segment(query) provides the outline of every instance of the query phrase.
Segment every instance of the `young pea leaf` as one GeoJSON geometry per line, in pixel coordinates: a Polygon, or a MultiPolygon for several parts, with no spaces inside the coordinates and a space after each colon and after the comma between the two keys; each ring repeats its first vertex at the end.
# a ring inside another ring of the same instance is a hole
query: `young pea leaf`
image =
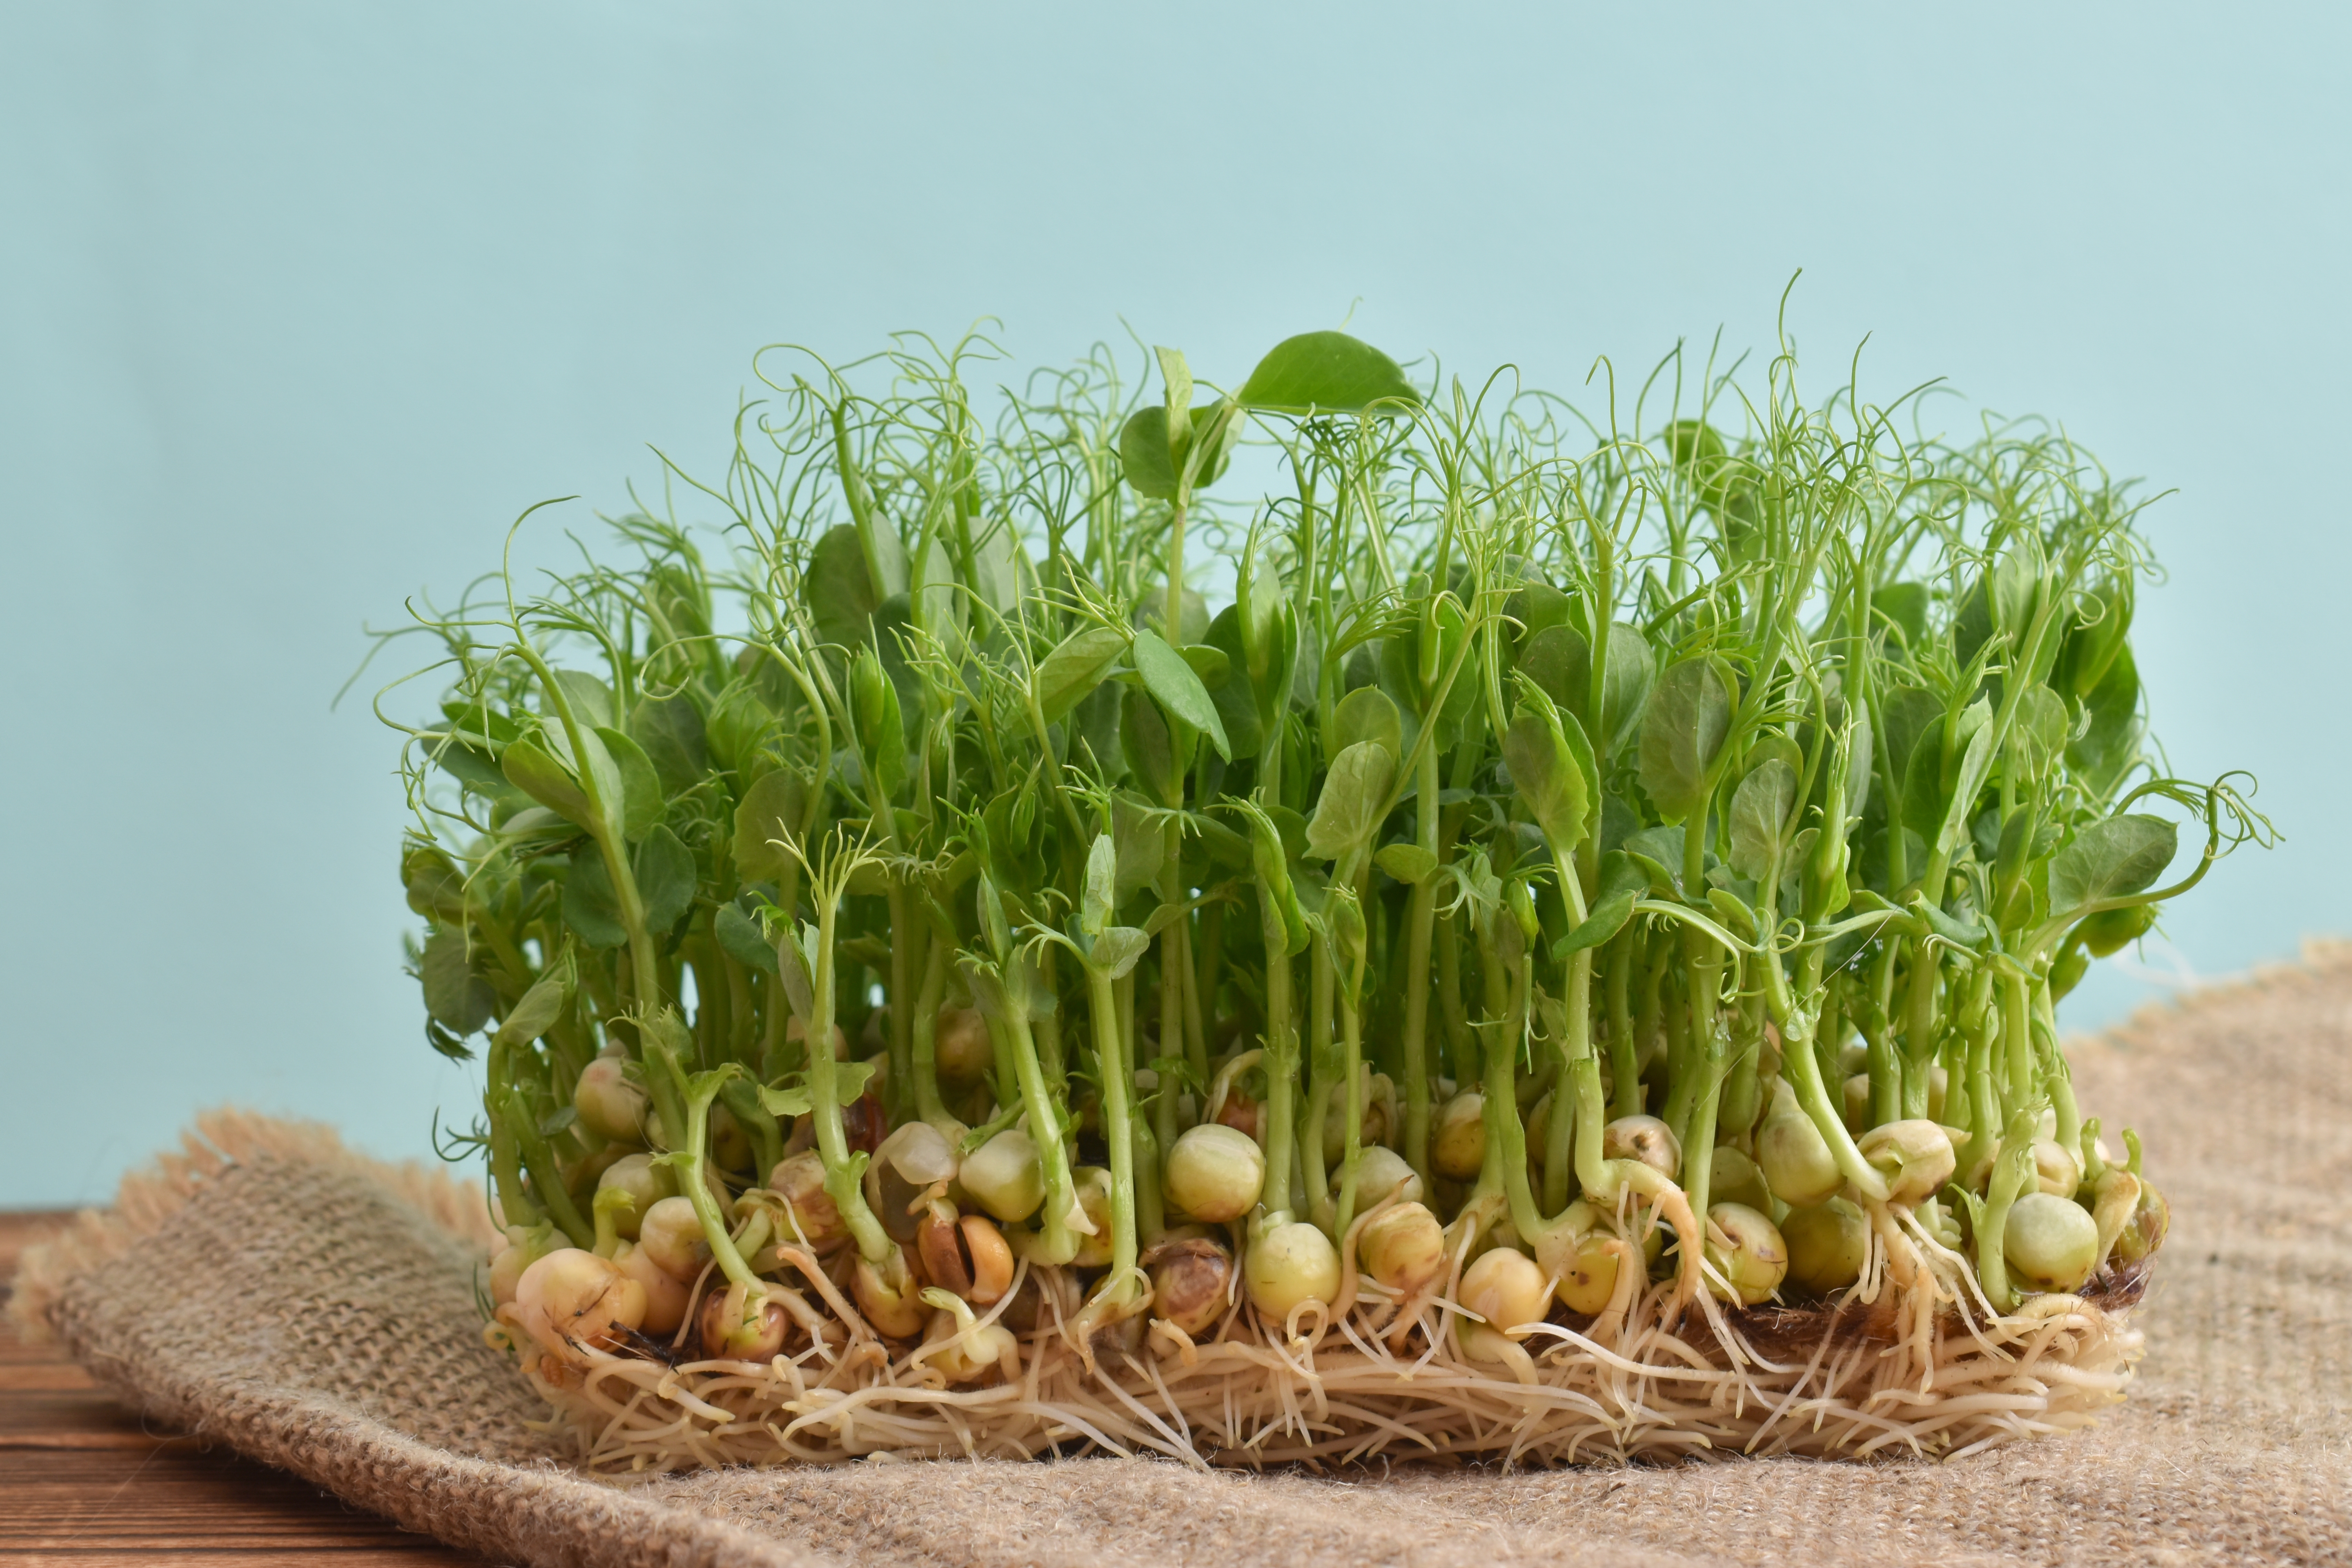
{"type": "Polygon", "coordinates": [[[1032,678],[1032,689],[1045,723],[1059,722],[1083,699],[1095,690],[1127,649],[1127,638],[1114,627],[1088,626],[1069,636],[1039,663],[1032,678]]]}
{"type": "Polygon", "coordinates": [[[462,1037],[482,1027],[496,1008],[496,992],[476,971],[464,931],[452,929],[438,931],[425,942],[418,969],[428,1013],[431,1018],[462,1037]]]}
{"type": "Polygon", "coordinates": [[[806,605],[821,643],[854,650],[871,642],[871,621],[886,595],[876,586],[859,532],[854,524],[843,523],[830,529],[819,538],[811,552],[803,584],[806,605]]]}
{"type": "Polygon", "coordinates": [[[763,774],[746,790],[734,813],[733,857],[738,879],[745,882],[781,882],[792,862],[776,841],[799,829],[807,804],[807,784],[796,770],[785,768],[763,774]]]}
{"type": "Polygon", "coordinates": [[[1969,737],[1940,832],[1933,847],[1936,853],[1948,853],[1959,843],[1974,805],[1994,759],[1993,727],[1990,722],[1979,722],[1969,737]]]}
{"type": "Polygon", "coordinates": [[[1731,867],[1740,877],[1761,881],[1780,856],[1790,813],[1796,802],[1798,777],[1781,757],[1769,757],[1743,778],[1734,795],[1730,815],[1731,867]]]}
{"type": "Polygon", "coordinates": [[[1110,926],[1096,937],[1087,959],[1088,965],[1113,980],[1123,979],[1150,945],[1152,936],[1143,929],[1127,926],[1110,926]]]}
{"type": "Polygon", "coordinates": [[[2051,861],[2048,877],[2051,909],[2067,913],[2096,901],[2139,893],[2153,884],[2173,859],[2178,850],[2178,826],[2162,817],[2135,813],[2107,818],[2086,826],[2051,861]]]}
{"type": "Polygon", "coordinates": [[[598,826],[585,795],[572,776],[549,753],[531,742],[519,741],[509,745],[501,757],[501,769],[507,780],[536,801],[583,829],[598,826]]]}
{"type": "Polygon", "coordinates": [[[1754,911],[1746,901],[1728,889],[1719,887],[1710,887],[1707,891],[1707,902],[1722,918],[1724,925],[1737,936],[1747,942],[1756,941],[1758,926],[1754,911]]]}
{"type": "Polygon", "coordinates": [[[814,1010],[810,955],[818,945],[814,928],[804,926],[798,931],[793,931],[788,912],[770,918],[775,940],[772,943],[779,963],[778,976],[793,1016],[807,1021],[814,1010]]]}
{"type": "Polygon", "coordinates": [[[876,1063],[870,1060],[842,1060],[837,1063],[835,1071],[835,1093],[837,1105],[845,1108],[852,1104],[865,1093],[866,1087],[877,1069],[876,1063]]]}
{"type": "Polygon", "coordinates": [[[1940,745],[1940,727],[1945,710],[1942,701],[1932,693],[1917,688],[1901,687],[1885,693],[1879,705],[1895,779],[1903,781],[1921,740],[1935,737],[1940,745]]]}
{"type": "Polygon", "coordinates": [[[2097,797],[2105,798],[2137,757],[2141,728],[2138,713],[2140,688],[2134,658],[2127,645],[2116,650],[2106,671],[2084,703],[2089,716],[2083,734],[2069,743],[2065,756],[2097,797]]]}
{"type": "Polygon", "coordinates": [[[1717,660],[1703,655],[1675,663],[1661,675],[1650,697],[1642,728],[1638,771],[1641,783],[1663,818],[1669,824],[1681,822],[1706,806],[1717,765],[1728,735],[1733,693],[1717,660]]]}
{"type": "Polygon", "coordinates": [[[1871,595],[1872,609],[1900,630],[1906,647],[1916,647],[1926,640],[1927,618],[1930,601],[1927,586],[1917,583],[1894,583],[1878,588],[1871,595]]]}
{"type": "MultiPolygon", "coordinates": [[[[1190,433],[1175,444],[1168,440],[1169,416],[1165,405],[1154,405],[1139,409],[1122,426],[1118,442],[1121,463],[1128,481],[1138,493],[1150,500],[1172,500],[1176,497],[1179,477],[1195,442],[1205,439],[1217,416],[1214,407],[1191,410],[1185,422],[1190,433]]],[[[1207,454],[1192,482],[1195,489],[1204,489],[1223,474],[1229,461],[1232,441],[1222,437],[1216,451],[1207,454]]]]}
{"type": "Polygon", "coordinates": [[[1129,769],[1155,803],[1173,808],[1182,805],[1184,778],[1191,761],[1192,737],[1173,731],[1160,708],[1146,689],[1131,687],[1124,692],[1119,741],[1129,769]]]}
{"type": "Polygon", "coordinates": [[[520,997],[496,1031],[497,1043],[512,1047],[526,1047],[538,1039],[561,1017],[568,993],[566,966],[560,963],[549,967],[520,997]]]}
{"type": "Polygon", "coordinates": [[[1397,766],[1395,755],[1377,741],[1364,741],[1344,747],[1331,762],[1315,812],[1307,827],[1307,854],[1314,858],[1337,860],[1366,844],[1379,826],[1397,766]]]}
{"type": "Polygon", "coordinates": [[[814,1098],[803,1079],[785,1088],[761,1086],[758,1090],[759,1102],[768,1114],[780,1120],[788,1120],[809,1114],[814,1108],[814,1098]]]}
{"type": "Polygon", "coordinates": [[[1118,906],[1117,876],[1118,858],[1116,840],[1110,833],[1101,833],[1095,837],[1087,858],[1080,910],[1080,930],[1088,935],[1098,935],[1108,926],[1118,906]]]}
{"type": "Polygon", "coordinates": [[[509,783],[497,762],[489,752],[452,738],[434,743],[427,748],[427,754],[436,764],[464,784],[484,793],[495,793],[505,789],[509,783]]]}
{"type": "Polygon", "coordinates": [[[1200,839],[1208,861],[1214,866],[1232,871],[1248,871],[1252,863],[1249,839],[1213,816],[1195,815],[1188,818],[1188,831],[1200,839]]]}
{"type": "Polygon", "coordinates": [[[880,656],[871,647],[859,650],[849,670],[854,715],[861,757],[887,797],[896,795],[906,776],[906,741],[902,716],[896,686],[886,676],[880,656]]]}
{"type": "Polygon", "coordinates": [[[714,934],[723,951],[745,967],[772,974],[778,970],[778,960],[774,948],[765,939],[758,922],[733,900],[720,904],[714,919],[714,934]]]}
{"type": "Polygon", "coordinates": [[[611,759],[620,783],[620,826],[623,837],[632,843],[640,840],[660,817],[664,795],[658,775],[646,752],[625,731],[602,726],[593,731],[594,740],[601,742],[611,759]]]}
{"type": "Polygon", "coordinates": [[[473,1061],[475,1053],[464,1044],[460,1037],[451,1033],[428,1016],[425,1025],[425,1032],[428,1044],[436,1053],[452,1061],[462,1063],[473,1061]]]}
{"type": "Polygon", "coordinates": [[[1549,842],[1559,851],[1571,850],[1584,840],[1592,798],[1585,771],[1570,748],[1557,715],[1523,705],[1502,739],[1502,754],[1512,783],[1549,842]]]}
{"type": "Polygon", "coordinates": [[[1529,641],[1547,628],[1566,624],[1574,604],[1565,593],[1540,578],[1531,578],[1512,593],[1506,605],[1506,614],[1519,626],[1512,635],[1515,649],[1524,649],[1529,641]]]}
{"type": "Polygon", "coordinates": [[[1621,851],[1631,865],[1646,877],[1649,888],[1663,898],[1674,899],[1681,897],[1680,876],[1684,857],[1685,829],[1681,826],[1660,826],[1644,829],[1627,837],[1621,851]]]}
{"type": "Polygon", "coordinates": [[[1588,918],[1552,945],[1551,955],[1556,960],[1563,960],[1580,951],[1605,943],[1615,936],[1630,919],[1637,898],[1635,892],[1622,890],[1603,898],[1594,905],[1588,918]]]}
{"type": "Polygon", "coordinates": [[[1179,651],[1205,690],[1214,694],[1228,684],[1234,666],[1233,661],[1225,651],[1212,642],[1188,644],[1179,651]]]}
{"type": "Polygon", "coordinates": [[[597,950],[618,948],[628,941],[628,932],[621,918],[617,898],[600,848],[592,841],[582,845],[572,858],[565,877],[561,908],[565,925],[587,945],[597,950]]]}
{"type": "MultiPolygon", "coordinates": [[[[583,671],[558,669],[551,672],[576,722],[584,728],[612,727],[616,721],[615,706],[611,690],[601,679],[583,671]]],[[[552,702],[545,702],[542,709],[552,725],[561,727],[552,702]]]]}
{"type": "Polygon", "coordinates": [[[1402,413],[1421,402],[1420,396],[1389,355],[1343,332],[1328,331],[1298,334],[1281,342],[1263,358],[1235,397],[1241,406],[1300,416],[1317,412],[1351,412],[1402,413]]]}
{"type": "Polygon", "coordinates": [[[1147,804],[1127,791],[1113,795],[1111,837],[1115,847],[1115,868],[1112,894],[1114,907],[1124,903],[1129,897],[1158,881],[1165,862],[1166,837],[1161,822],[1151,815],[1147,804]]]}
{"type": "Polygon", "coordinates": [[[2028,769],[2037,777],[2047,773],[2063,751],[2070,731],[2070,717],[2064,701],[2046,687],[2036,685],[2022,692],[2014,722],[2016,740],[2024,746],[2028,769]]]}
{"type": "Polygon", "coordinates": [[[1420,886],[1435,869],[1438,862],[1434,854],[1420,845],[1408,842],[1397,842],[1383,847],[1374,857],[1375,864],[1393,879],[1409,886],[1420,886]]]}
{"type": "Polygon", "coordinates": [[[666,699],[640,700],[630,716],[629,732],[652,764],[664,795],[675,795],[700,781],[709,766],[706,728],[700,710],[691,697],[682,692],[666,699]]]}
{"type": "Polygon", "coordinates": [[[467,902],[464,879],[444,852],[429,845],[412,843],[403,854],[402,871],[407,903],[415,913],[453,925],[464,920],[467,902]]]}
{"type": "Polygon", "coordinates": [[[1135,667],[1148,689],[1170,715],[1207,736],[1221,758],[1231,761],[1231,747],[1216,709],[1201,679],[1190,664],[1156,632],[1147,628],[1136,632],[1131,650],[1135,667]]]}
{"type": "Polygon", "coordinates": [[[1403,753],[1402,723],[1398,705],[1377,686],[1360,686],[1347,693],[1333,709],[1331,749],[1334,754],[1359,742],[1377,742],[1401,762],[1403,753]]]}
{"type": "Polygon", "coordinates": [[[748,681],[738,679],[719,696],[703,732],[708,758],[723,769],[740,773],[775,721],[775,712],[748,681]]]}
{"type": "Polygon", "coordinates": [[[1218,651],[1227,663],[1223,680],[1210,684],[1212,698],[1227,735],[1233,762],[1256,756],[1263,741],[1256,690],[1248,674],[1239,605],[1228,605],[1211,622],[1206,643],[1185,650],[1189,661],[1202,645],[1218,651]]]}
{"type": "Polygon", "coordinates": [[[667,933],[692,904],[697,885],[697,870],[693,855],[667,826],[657,824],[646,833],[633,855],[633,869],[644,908],[644,916],[649,934],[667,933]]]}
{"type": "Polygon", "coordinates": [[[1564,624],[1551,626],[1535,633],[1521,646],[1515,664],[1516,671],[1528,675],[1558,706],[1566,707],[1581,701],[1591,663],[1588,641],[1580,632],[1564,624]]]}

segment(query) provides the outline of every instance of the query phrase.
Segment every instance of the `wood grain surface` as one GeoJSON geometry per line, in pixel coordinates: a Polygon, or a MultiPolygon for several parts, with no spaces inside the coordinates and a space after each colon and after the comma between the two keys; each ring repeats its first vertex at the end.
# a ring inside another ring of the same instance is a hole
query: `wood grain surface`
{"type": "MultiPolygon", "coordinates": [[[[24,1345],[0,1318],[0,1568],[28,1564],[164,1564],[222,1568],[319,1563],[336,1568],[380,1564],[413,1568],[485,1564],[490,1560],[454,1551],[350,1507],[306,1482],[177,1434],[152,1429],[54,1347],[24,1345]]],[[[13,1279],[17,1254],[68,1216],[0,1212],[0,1283],[13,1279]]]]}

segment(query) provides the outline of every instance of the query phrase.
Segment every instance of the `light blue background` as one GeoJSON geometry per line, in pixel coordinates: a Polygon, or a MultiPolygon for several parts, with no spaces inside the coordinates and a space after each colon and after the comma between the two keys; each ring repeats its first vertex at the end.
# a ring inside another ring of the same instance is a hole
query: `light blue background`
{"type": "MultiPolygon", "coordinates": [[[[1791,321],[1822,389],[1867,331],[1866,384],[1882,396],[1938,374],[1986,405],[2057,414],[2115,469],[2179,489],[2147,520],[2172,581],[2146,598],[2137,636],[2158,728],[2180,773],[2252,766],[2289,846],[2231,864],[2169,921],[2170,961],[2208,975],[2293,952],[2301,935],[2336,929],[2351,856],[2330,815],[2344,773],[2347,14],[2341,7],[1853,7],[401,5],[29,5],[0,9],[0,1047],[11,1110],[0,1145],[0,1205],[93,1200],[202,1105],[228,1100],[329,1119],[373,1151],[421,1153],[436,1104],[464,1113],[466,1078],[428,1053],[399,960],[394,743],[359,701],[327,709],[376,623],[421,585],[451,591],[488,563],[523,505],[574,491],[610,510],[657,471],[646,442],[710,467],[756,344],[789,337],[849,356],[901,326],[950,333],[991,312],[1023,362],[1059,362],[1129,321],[1229,382],[1276,337],[1341,320],[1403,357],[1433,349],[1465,372],[1515,357],[1539,383],[1570,388],[1601,352],[1642,367],[1682,333],[1766,347],[1781,285],[1802,267],[1791,321]]],[[[2158,988],[2110,967],[2068,1005],[2072,1023],[2097,1023],[2158,988]]]]}

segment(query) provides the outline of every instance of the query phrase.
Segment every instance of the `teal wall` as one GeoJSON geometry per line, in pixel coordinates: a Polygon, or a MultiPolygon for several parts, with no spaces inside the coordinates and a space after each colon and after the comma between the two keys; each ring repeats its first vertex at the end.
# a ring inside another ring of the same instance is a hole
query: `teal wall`
{"type": "MultiPolygon", "coordinates": [[[[709,466],[757,343],[787,337],[850,355],[901,326],[950,333],[991,312],[1024,361],[1061,360],[1128,321],[1228,379],[1279,335],[1339,321],[1391,350],[1572,387],[1601,352],[1642,365],[1682,334],[1768,346],[1781,286],[1803,268],[1790,321],[1822,387],[1866,332],[1865,383],[1884,396],[1937,374],[1992,408],[2055,413],[2116,469],[2179,489],[2147,519],[2172,580],[2143,605],[2140,660],[2178,772],[2252,766],[2288,846],[2226,866],[2146,959],[2225,973],[2338,928],[2352,854],[2331,813],[2348,757],[2342,687],[2346,565],[2347,15],[2341,7],[1111,5],[92,5],[0,6],[0,1052],[13,1104],[0,1144],[0,1205],[93,1199],[202,1105],[227,1100],[327,1118],[377,1152],[421,1152],[436,1105],[463,1112],[466,1078],[428,1053],[400,962],[394,743],[360,702],[328,701],[405,593],[460,586],[528,502],[576,492],[608,509],[656,470],[646,443],[709,466]]],[[[2075,1024],[2115,1016],[2156,987],[2110,965],[2068,1005],[2075,1024]]]]}

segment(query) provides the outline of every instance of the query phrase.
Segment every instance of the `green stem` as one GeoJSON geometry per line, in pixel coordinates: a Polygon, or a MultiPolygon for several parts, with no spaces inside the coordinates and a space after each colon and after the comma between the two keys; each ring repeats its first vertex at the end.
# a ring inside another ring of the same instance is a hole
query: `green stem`
{"type": "Polygon", "coordinates": [[[1104,970],[1087,966],[1088,992],[1094,1013],[1093,1028],[1101,1093],[1101,1123],[1108,1157],[1112,1195],[1111,1279],[1121,1282],[1135,1266],[1138,1255],[1133,1113],[1130,1101],[1131,1070],[1124,1050],[1113,983],[1104,970]]]}

